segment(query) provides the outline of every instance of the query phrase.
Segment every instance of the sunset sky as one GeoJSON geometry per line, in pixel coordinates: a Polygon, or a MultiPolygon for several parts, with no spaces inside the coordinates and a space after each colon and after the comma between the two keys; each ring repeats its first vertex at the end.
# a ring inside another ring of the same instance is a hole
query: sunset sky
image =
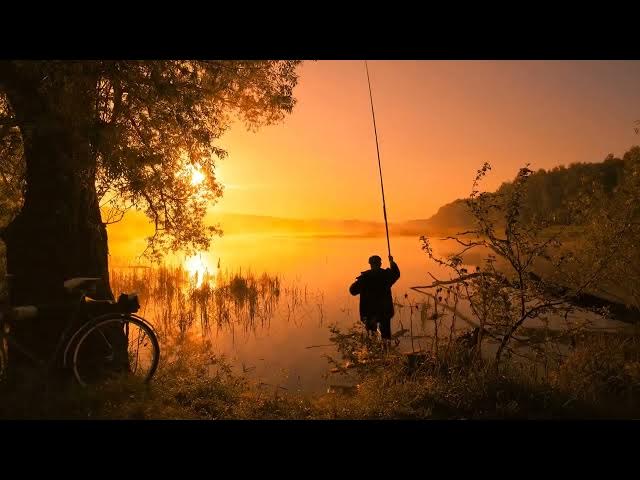
{"type": "MultiPolygon", "coordinates": [[[[633,131],[634,123],[640,116],[640,61],[373,61],[369,62],[390,222],[429,217],[443,204],[468,194],[475,171],[486,160],[494,166],[485,187],[493,189],[514,177],[519,166],[529,162],[534,170],[577,162],[600,162],[609,153],[620,155],[640,139],[633,131]]],[[[229,157],[219,162],[218,174],[225,187],[225,195],[212,211],[290,217],[382,220],[376,152],[364,65],[363,61],[320,61],[303,63],[296,92],[298,102],[294,110],[282,123],[250,133],[238,123],[219,141],[229,152],[229,157]]]]}

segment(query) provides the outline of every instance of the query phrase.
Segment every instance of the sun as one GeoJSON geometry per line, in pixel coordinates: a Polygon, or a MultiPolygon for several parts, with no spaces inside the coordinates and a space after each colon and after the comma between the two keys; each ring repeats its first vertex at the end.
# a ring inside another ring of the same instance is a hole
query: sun
{"type": "Polygon", "coordinates": [[[205,176],[200,169],[200,168],[194,166],[190,166],[191,170],[191,185],[195,186],[200,184],[204,181],[205,177],[205,176]]]}

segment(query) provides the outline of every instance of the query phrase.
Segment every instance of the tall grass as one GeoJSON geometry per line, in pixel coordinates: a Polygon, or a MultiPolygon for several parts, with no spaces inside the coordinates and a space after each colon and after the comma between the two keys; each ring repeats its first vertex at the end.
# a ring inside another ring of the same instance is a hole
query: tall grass
{"type": "Polygon", "coordinates": [[[420,356],[418,362],[396,351],[383,355],[375,343],[355,329],[345,332],[334,329],[332,339],[337,345],[343,360],[352,367],[347,371],[357,377],[357,388],[349,395],[324,396],[318,400],[316,413],[323,418],[564,418],[640,418],[640,404],[637,400],[640,393],[640,332],[608,334],[600,333],[583,334],[576,338],[565,360],[543,375],[533,364],[508,361],[499,373],[494,367],[494,360],[477,357],[466,342],[444,339],[437,353],[434,349],[420,356]]]}
{"type": "Polygon", "coordinates": [[[214,329],[233,328],[239,327],[246,331],[261,327],[268,327],[281,297],[281,281],[279,277],[265,274],[257,276],[251,272],[239,272],[220,271],[214,276],[205,273],[203,278],[195,278],[181,267],[162,266],[154,268],[137,267],[112,269],[110,281],[114,292],[138,292],[141,304],[140,314],[152,322],[163,336],[170,337],[176,334],[183,336],[191,332],[206,336],[214,329]]]}

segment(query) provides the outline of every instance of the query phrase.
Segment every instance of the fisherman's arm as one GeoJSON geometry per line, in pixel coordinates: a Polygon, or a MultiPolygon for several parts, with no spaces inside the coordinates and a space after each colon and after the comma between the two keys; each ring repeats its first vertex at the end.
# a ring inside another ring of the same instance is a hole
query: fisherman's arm
{"type": "Polygon", "coordinates": [[[398,266],[394,261],[392,256],[389,256],[390,267],[391,275],[391,282],[392,284],[396,282],[400,277],[400,271],[398,266]]]}
{"type": "Polygon", "coordinates": [[[358,277],[354,283],[350,286],[349,291],[351,294],[351,295],[355,296],[359,294],[360,292],[360,278],[358,277]]]}

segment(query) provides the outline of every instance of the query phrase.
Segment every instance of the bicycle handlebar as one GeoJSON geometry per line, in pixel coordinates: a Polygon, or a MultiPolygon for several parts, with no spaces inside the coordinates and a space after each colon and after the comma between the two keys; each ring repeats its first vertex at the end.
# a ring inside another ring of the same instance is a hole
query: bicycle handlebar
{"type": "MultiPolygon", "coordinates": [[[[0,321],[17,321],[35,318],[41,315],[46,315],[53,312],[58,312],[65,311],[70,308],[83,308],[74,302],[65,301],[51,304],[33,305],[27,305],[15,307],[0,308],[0,321]]],[[[131,313],[137,311],[140,307],[138,296],[135,292],[130,294],[121,294],[117,302],[110,300],[93,300],[87,297],[83,294],[81,295],[83,304],[89,306],[99,304],[105,304],[110,306],[119,311],[131,313]]]]}

